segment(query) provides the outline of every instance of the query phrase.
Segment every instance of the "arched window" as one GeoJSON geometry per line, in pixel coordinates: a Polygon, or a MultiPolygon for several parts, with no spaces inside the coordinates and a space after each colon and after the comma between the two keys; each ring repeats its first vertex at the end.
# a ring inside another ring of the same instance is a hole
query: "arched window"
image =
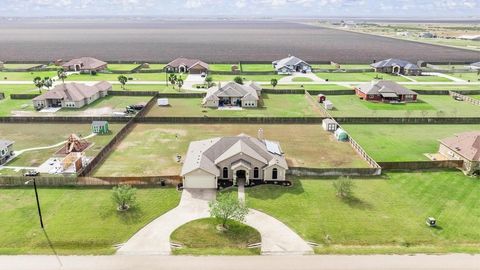
{"type": "Polygon", "coordinates": [[[277,179],[278,177],[278,172],[277,168],[273,168],[272,173],[272,179],[277,179]]]}
{"type": "Polygon", "coordinates": [[[254,173],[253,178],[259,178],[259,168],[257,167],[254,168],[254,173]]]}
{"type": "Polygon", "coordinates": [[[223,169],[223,178],[228,178],[228,169],[229,168],[225,167],[223,169]]]}

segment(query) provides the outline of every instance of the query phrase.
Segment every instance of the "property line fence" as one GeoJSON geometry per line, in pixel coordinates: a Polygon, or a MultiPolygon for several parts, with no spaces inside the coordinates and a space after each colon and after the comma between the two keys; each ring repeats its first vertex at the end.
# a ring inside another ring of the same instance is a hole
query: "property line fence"
{"type": "Polygon", "coordinates": [[[296,167],[290,167],[288,171],[287,170],[287,175],[293,176],[304,177],[313,177],[334,176],[377,176],[381,174],[381,167],[375,168],[318,168],[296,167]]]}
{"type": "Polygon", "coordinates": [[[40,95],[41,94],[10,94],[10,99],[15,100],[29,100],[34,98],[40,95]]]}
{"type": "Polygon", "coordinates": [[[147,116],[149,117],[137,118],[134,120],[138,123],[174,123],[197,124],[320,124],[325,117],[153,117],[147,116]]]}
{"type": "Polygon", "coordinates": [[[378,163],[383,170],[421,170],[442,169],[455,169],[460,168],[464,165],[462,160],[437,160],[435,161],[428,161],[394,162],[380,162],[378,163]]]}
{"type": "Polygon", "coordinates": [[[9,116],[7,117],[0,117],[0,123],[90,123],[93,121],[106,121],[114,123],[124,123],[130,121],[133,117],[127,117],[123,116],[115,117],[111,116],[109,117],[105,117],[97,116],[99,117],[81,116],[9,116]]]}
{"type": "Polygon", "coordinates": [[[307,91],[310,95],[314,95],[323,94],[327,96],[330,95],[353,95],[355,94],[355,90],[351,89],[353,90],[307,90],[307,91]]]}
{"type": "Polygon", "coordinates": [[[385,117],[335,117],[335,119],[338,123],[345,124],[480,124],[480,117],[431,117],[427,118],[415,117],[397,117],[393,118],[385,117]]]}
{"type": "Polygon", "coordinates": [[[137,91],[119,90],[110,90],[112,91],[108,91],[108,95],[115,96],[156,96],[158,93],[158,91],[143,91],[141,90],[137,91]]]}
{"type": "Polygon", "coordinates": [[[262,94],[305,94],[305,90],[301,89],[277,89],[263,88],[262,90],[262,94]]]}
{"type": "Polygon", "coordinates": [[[472,98],[468,96],[460,94],[461,93],[453,92],[454,91],[449,91],[450,96],[454,98],[458,98],[477,106],[480,106],[480,100],[478,99],[472,98]]]}

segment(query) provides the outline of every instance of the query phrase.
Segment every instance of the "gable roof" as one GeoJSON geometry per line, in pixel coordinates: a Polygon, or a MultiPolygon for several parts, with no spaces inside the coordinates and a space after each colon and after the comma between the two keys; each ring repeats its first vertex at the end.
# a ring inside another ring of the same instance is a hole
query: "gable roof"
{"type": "Polygon", "coordinates": [[[4,140],[0,140],[0,148],[6,148],[14,144],[14,141],[4,140]]]}
{"type": "Polygon", "coordinates": [[[383,95],[387,96],[387,93],[393,93],[397,95],[417,95],[417,93],[395,82],[386,80],[381,80],[379,81],[374,81],[357,86],[356,88],[363,93],[369,95],[383,95]]]}
{"type": "Polygon", "coordinates": [[[229,82],[222,86],[220,84],[216,87],[209,88],[203,102],[207,100],[217,100],[222,97],[225,98],[229,97],[240,98],[243,100],[259,100],[259,97],[257,91],[258,88],[262,88],[258,84],[251,82],[247,84],[242,85],[235,82],[229,82]]]}
{"type": "Polygon", "coordinates": [[[447,138],[440,140],[440,144],[441,143],[453,151],[454,151],[468,160],[473,161],[480,161],[480,131],[471,131],[473,132],[468,132],[457,134],[455,136],[447,138]]]}
{"type": "Polygon", "coordinates": [[[52,89],[41,95],[34,98],[33,100],[37,101],[49,99],[62,99],[66,101],[71,101],[73,102],[80,101],[93,96],[102,91],[106,91],[112,87],[111,84],[105,81],[101,81],[92,86],[84,84],[78,83],[72,83],[60,84],[56,86],[52,89]]]}
{"type": "Polygon", "coordinates": [[[410,70],[420,70],[420,69],[417,65],[405,60],[391,58],[389,59],[384,60],[371,64],[370,66],[374,68],[390,67],[397,66],[410,70]]]}
{"type": "Polygon", "coordinates": [[[62,63],[62,67],[68,67],[78,65],[80,65],[82,70],[83,69],[89,70],[92,69],[97,69],[105,65],[107,65],[107,63],[98,59],[91,57],[83,57],[79,58],[73,59],[63,64],[62,63]]]}
{"type": "Polygon", "coordinates": [[[181,66],[183,66],[187,67],[187,70],[197,65],[199,65],[207,69],[209,68],[209,65],[206,63],[202,61],[197,59],[193,59],[180,57],[168,63],[166,66],[177,68],[181,66]]]}
{"type": "Polygon", "coordinates": [[[303,63],[307,65],[309,65],[307,62],[297,57],[293,56],[288,56],[288,57],[272,62],[272,64],[274,64],[276,69],[279,69],[283,67],[294,66],[299,65],[297,64],[303,63]]]}

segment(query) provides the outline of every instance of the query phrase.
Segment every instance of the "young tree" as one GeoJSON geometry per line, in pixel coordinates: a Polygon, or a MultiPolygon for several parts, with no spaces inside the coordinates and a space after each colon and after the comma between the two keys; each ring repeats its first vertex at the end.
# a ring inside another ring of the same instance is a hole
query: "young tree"
{"type": "Polygon", "coordinates": [[[57,72],[57,76],[61,81],[62,79],[62,83],[64,84],[66,77],[67,79],[67,74],[63,69],[59,69],[57,72]]]}
{"type": "Polygon", "coordinates": [[[182,80],[181,78],[177,80],[176,84],[178,87],[180,91],[184,83],[183,78],[182,80]]]}
{"type": "Polygon", "coordinates": [[[44,85],[44,82],[41,77],[35,77],[33,81],[34,85],[38,88],[40,93],[41,93],[41,89],[44,85]]]}
{"type": "Polygon", "coordinates": [[[234,78],[234,82],[238,83],[239,84],[243,85],[243,78],[239,76],[237,76],[234,78]]]}
{"type": "Polygon", "coordinates": [[[354,184],[349,178],[341,177],[333,182],[333,185],[336,191],[336,195],[341,198],[350,198],[353,196],[353,192],[354,184]]]}
{"type": "Polygon", "coordinates": [[[212,86],[213,78],[209,76],[205,78],[205,82],[207,86],[207,88],[210,88],[212,86]]]}
{"type": "Polygon", "coordinates": [[[118,208],[118,209],[123,211],[127,210],[135,204],[136,198],[136,189],[131,187],[130,185],[118,185],[118,186],[112,188],[112,200],[117,204],[118,208]]]}
{"type": "Polygon", "coordinates": [[[228,229],[227,224],[228,220],[235,220],[240,222],[244,221],[245,217],[248,213],[248,208],[242,203],[238,199],[235,193],[221,193],[217,196],[216,200],[209,203],[210,215],[220,221],[223,229],[228,229]]]}
{"type": "Polygon", "coordinates": [[[125,84],[127,83],[128,79],[126,76],[122,75],[119,75],[121,76],[117,76],[119,77],[117,78],[121,85],[123,90],[125,90],[125,84]]]}
{"type": "Polygon", "coordinates": [[[46,77],[43,79],[44,83],[44,87],[48,88],[46,89],[48,90],[53,86],[53,82],[51,78],[47,77],[46,77]]]}
{"type": "Polygon", "coordinates": [[[278,83],[278,80],[274,78],[272,78],[270,83],[273,87],[274,89],[278,83]]]}
{"type": "Polygon", "coordinates": [[[177,78],[178,77],[174,74],[170,74],[168,78],[169,81],[173,87],[174,89],[176,84],[177,78]]]}

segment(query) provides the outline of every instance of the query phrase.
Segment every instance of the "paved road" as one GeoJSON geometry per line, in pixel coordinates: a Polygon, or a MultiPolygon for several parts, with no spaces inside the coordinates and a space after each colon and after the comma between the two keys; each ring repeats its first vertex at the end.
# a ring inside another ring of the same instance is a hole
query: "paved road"
{"type": "Polygon", "coordinates": [[[69,256],[57,258],[53,256],[0,256],[0,269],[11,270],[92,270],[155,270],[159,269],[178,270],[201,270],[205,269],[214,270],[244,270],[248,269],[269,270],[321,270],[325,269],[332,270],[440,270],[480,270],[480,255],[474,255],[453,254],[440,256],[432,255],[400,256],[396,255],[348,256],[257,256],[244,257],[240,256],[206,256],[202,257],[180,256],[69,256]]]}

